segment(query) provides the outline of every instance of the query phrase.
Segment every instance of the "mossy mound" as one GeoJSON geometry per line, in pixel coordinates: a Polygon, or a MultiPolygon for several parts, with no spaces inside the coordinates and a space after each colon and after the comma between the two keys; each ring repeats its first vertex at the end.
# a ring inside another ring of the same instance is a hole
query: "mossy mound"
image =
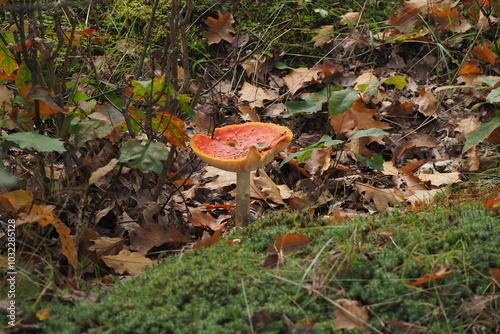
{"type": "Polygon", "coordinates": [[[330,333],[338,331],[331,313],[337,308],[332,301],[344,298],[355,300],[369,307],[369,329],[395,331],[385,322],[394,319],[426,327],[429,333],[495,332],[499,313],[492,302],[479,309],[468,306],[477,297],[495,297],[495,285],[488,276],[490,268],[500,268],[499,220],[481,206],[463,205],[457,207],[430,207],[418,213],[395,212],[336,225],[325,225],[322,221],[303,214],[276,213],[237,232],[209,248],[187,251],[183,254],[167,258],[164,262],[148,270],[141,276],[118,284],[99,303],[82,303],[72,307],[56,304],[54,300],[39,307],[52,307],[52,315],[42,325],[46,333],[77,333],[81,332],[118,333],[248,333],[252,331],[265,333],[298,332],[301,326],[311,325],[314,333],[330,333]],[[307,247],[279,258],[276,268],[263,268],[262,263],[268,254],[263,251],[274,243],[275,237],[287,233],[303,234],[312,240],[307,247]],[[447,274],[418,286],[410,285],[426,273],[433,273],[440,268],[446,268],[447,274]],[[226,240],[240,238],[240,243],[229,246],[226,240]]]}

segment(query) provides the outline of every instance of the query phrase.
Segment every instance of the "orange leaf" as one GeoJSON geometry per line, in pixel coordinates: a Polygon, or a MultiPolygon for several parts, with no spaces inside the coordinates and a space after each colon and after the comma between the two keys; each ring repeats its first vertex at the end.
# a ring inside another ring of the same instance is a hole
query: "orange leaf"
{"type": "Polygon", "coordinates": [[[77,33],[78,35],[89,36],[87,37],[92,37],[95,31],[97,30],[93,29],[88,28],[90,29],[85,29],[77,33]]]}
{"type": "Polygon", "coordinates": [[[488,63],[494,64],[497,58],[497,56],[492,52],[487,43],[483,43],[482,45],[475,46],[472,51],[473,55],[480,60],[486,62],[490,62],[488,63]]]}
{"type": "Polygon", "coordinates": [[[267,248],[265,252],[273,254],[280,253],[290,253],[290,252],[302,249],[310,243],[310,239],[302,234],[288,234],[284,235],[279,235],[275,237],[275,243],[267,248]]]}
{"type": "Polygon", "coordinates": [[[221,234],[222,234],[222,230],[218,230],[212,235],[211,235],[206,231],[203,232],[203,234],[202,238],[197,241],[194,245],[193,247],[194,249],[205,248],[209,247],[216,243],[222,239],[221,234]]]}
{"type": "Polygon", "coordinates": [[[491,276],[490,278],[499,288],[500,286],[500,269],[498,268],[491,268],[490,271],[491,276]]]}
{"type": "Polygon", "coordinates": [[[489,209],[493,210],[497,210],[500,209],[500,199],[495,199],[493,200],[487,200],[484,202],[484,206],[489,209]]]}
{"type": "Polygon", "coordinates": [[[0,195],[0,204],[4,210],[9,211],[13,211],[18,210],[27,204],[31,204],[33,202],[34,196],[32,192],[24,190],[17,190],[11,192],[0,195]]]}
{"type": "Polygon", "coordinates": [[[434,273],[427,273],[422,276],[422,277],[411,283],[410,284],[411,286],[416,287],[428,282],[435,280],[442,277],[446,276],[452,272],[452,271],[453,270],[442,267],[432,272],[434,273]]]}
{"type": "Polygon", "coordinates": [[[463,75],[482,74],[481,70],[476,66],[475,65],[467,64],[461,68],[459,74],[462,75],[463,75]]]}
{"type": "Polygon", "coordinates": [[[195,226],[207,229],[207,228],[213,231],[224,230],[226,224],[221,224],[217,223],[215,218],[213,218],[210,214],[202,212],[200,209],[195,208],[191,208],[190,211],[191,215],[188,215],[187,220],[195,226]]]}
{"type": "Polygon", "coordinates": [[[233,15],[229,13],[224,14],[218,13],[218,19],[211,17],[207,18],[205,22],[211,29],[202,35],[208,40],[209,45],[218,43],[222,40],[232,43],[235,31],[232,26],[235,21],[233,15]]]}
{"type": "Polygon", "coordinates": [[[330,121],[331,125],[337,134],[345,133],[356,130],[367,130],[371,128],[386,129],[391,128],[386,123],[375,120],[372,116],[378,111],[375,109],[369,109],[365,107],[363,103],[354,103],[348,111],[336,116],[330,117],[330,121]]]}

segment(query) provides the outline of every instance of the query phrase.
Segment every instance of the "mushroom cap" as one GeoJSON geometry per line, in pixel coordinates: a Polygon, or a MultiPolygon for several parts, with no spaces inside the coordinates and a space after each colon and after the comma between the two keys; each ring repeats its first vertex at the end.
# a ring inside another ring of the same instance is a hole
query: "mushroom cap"
{"type": "Polygon", "coordinates": [[[190,145],[194,152],[200,159],[208,164],[224,170],[237,172],[255,170],[270,163],[278,153],[284,150],[290,145],[293,135],[290,129],[286,127],[270,123],[254,122],[225,126],[220,128],[216,128],[213,138],[203,134],[197,134],[192,137],[190,145]]]}

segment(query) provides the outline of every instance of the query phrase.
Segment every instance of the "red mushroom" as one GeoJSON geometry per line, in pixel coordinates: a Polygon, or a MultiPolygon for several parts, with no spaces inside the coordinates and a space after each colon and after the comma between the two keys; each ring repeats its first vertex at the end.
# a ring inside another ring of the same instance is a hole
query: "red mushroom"
{"type": "Polygon", "coordinates": [[[251,122],[243,124],[231,125],[216,129],[213,138],[203,134],[197,134],[192,137],[190,145],[194,152],[200,159],[208,164],[227,171],[237,172],[237,187],[235,221],[237,228],[245,225],[248,221],[250,197],[250,172],[264,166],[273,160],[275,156],[289,146],[293,137],[292,133],[288,128],[270,123],[251,122]]]}

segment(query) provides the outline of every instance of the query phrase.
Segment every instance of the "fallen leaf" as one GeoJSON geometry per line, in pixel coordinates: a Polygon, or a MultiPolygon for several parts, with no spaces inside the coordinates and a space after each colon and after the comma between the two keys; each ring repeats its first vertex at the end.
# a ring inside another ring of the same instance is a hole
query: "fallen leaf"
{"type": "Polygon", "coordinates": [[[340,17],[341,19],[339,22],[339,24],[344,25],[354,25],[358,23],[360,21],[361,17],[361,12],[351,12],[345,14],[340,17]]]}
{"type": "Polygon", "coordinates": [[[293,191],[286,186],[278,187],[271,178],[267,175],[263,169],[262,169],[255,172],[255,176],[251,178],[252,186],[252,192],[258,194],[258,197],[262,199],[267,202],[271,202],[277,204],[285,205],[282,199],[286,199],[290,197],[293,191]]]}
{"type": "Polygon", "coordinates": [[[271,100],[276,96],[271,96],[268,92],[262,88],[254,86],[248,82],[244,82],[242,87],[240,91],[239,90],[241,100],[249,102],[249,106],[252,108],[260,108],[264,107],[264,100],[271,100]]]}
{"type": "Polygon", "coordinates": [[[382,129],[386,129],[391,128],[386,123],[375,120],[372,116],[378,111],[375,109],[369,109],[365,107],[363,103],[354,103],[350,109],[342,114],[330,117],[330,123],[334,130],[338,134],[360,130],[367,130],[373,128],[382,129]]]}
{"type": "Polygon", "coordinates": [[[414,150],[418,148],[431,148],[436,147],[437,143],[426,134],[421,134],[416,137],[412,139],[407,141],[403,141],[401,145],[398,147],[396,149],[393,156],[393,161],[397,161],[401,159],[404,154],[410,151],[414,150]]]}
{"type": "Polygon", "coordinates": [[[203,231],[203,234],[201,239],[197,240],[197,241],[193,246],[194,249],[205,248],[209,247],[216,243],[222,239],[222,230],[218,230],[212,235],[210,235],[207,231],[203,231]]]}
{"type": "Polygon", "coordinates": [[[456,124],[455,131],[462,133],[465,135],[477,129],[478,129],[481,124],[482,123],[477,120],[477,118],[473,116],[469,116],[469,117],[462,119],[458,122],[456,124]]]}
{"type": "Polygon", "coordinates": [[[335,301],[340,305],[332,314],[334,321],[335,326],[340,329],[357,329],[362,332],[365,330],[369,319],[368,311],[367,311],[366,307],[360,305],[362,304],[356,300],[340,299],[335,301]]]}
{"type": "Polygon", "coordinates": [[[275,237],[275,243],[267,248],[265,252],[273,254],[284,254],[299,250],[307,246],[311,241],[309,238],[301,234],[286,234],[284,235],[279,235],[275,237]]]}
{"type": "Polygon", "coordinates": [[[212,17],[208,17],[205,22],[211,29],[202,35],[208,40],[209,45],[218,43],[223,40],[232,43],[234,39],[234,35],[235,31],[232,25],[235,21],[233,15],[229,13],[223,14],[219,13],[217,19],[212,17]]]}
{"type": "Polygon", "coordinates": [[[500,289],[500,268],[491,268],[490,271],[491,276],[490,278],[500,289]]]}
{"type": "Polygon", "coordinates": [[[444,267],[440,267],[432,273],[427,273],[425,274],[420,278],[415,281],[410,283],[411,286],[416,287],[417,287],[423,284],[443,277],[449,275],[452,271],[452,269],[449,269],[444,267]]]}
{"type": "Polygon", "coordinates": [[[50,306],[46,308],[40,309],[36,311],[36,316],[39,321],[44,321],[48,319],[49,319],[51,312],[50,306]]]}
{"type": "Polygon", "coordinates": [[[145,255],[154,247],[158,247],[167,243],[176,243],[189,241],[188,237],[181,233],[178,229],[173,226],[163,227],[157,223],[149,224],[148,228],[140,227],[136,229],[130,239],[130,245],[131,249],[135,250],[145,255]]]}
{"type": "Polygon", "coordinates": [[[402,202],[403,195],[399,189],[395,188],[391,188],[387,189],[377,188],[367,184],[363,184],[355,181],[355,186],[359,193],[362,194],[366,201],[373,201],[378,211],[384,210],[391,206],[397,205],[402,202]]]}
{"type": "Polygon", "coordinates": [[[318,82],[317,72],[305,67],[300,67],[302,68],[292,69],[290,73],[283,77],[284,81],[290,92],[292,96],[300,89],[305,86],[314,82],[318,82]]]}
{"type": "Polygon", "coordinates": [[[419,96],[415,101],[415,104],[419,107],[418,111],[423,114],[427,117],[433,116],[437,116],[435,114],[437,110],[437,101],[435,96],[433,93],[427,92],[425,87],[422,87],[420,91],[419,96]]]}
{"type": "MultiPolygon", "coordinates": [[[[34,199],[34,195],[31,191],[21,190],[14,191],[3,194],[0,195],[0,203],[5,211],[16,211],[23,207],[32,203],[34,199]]],[[[20,225],[18,222],[16,225],[20,225]]]]}
{"type": "Polygon", "coordinates": [[[442,186],[443,185],[449,185],[454,184],[461,181],[460,177],[461,173],[457,172],[443,173],[424,173],[422,172],[418,174],[419,179],[424,182],[428,181],[432,185],[438,187],[442,186]]]}
{"type": "Polygon", "coordinates": [[[475,46],[472,51],[472,54],[478,59],[481,61],[488,62],[491,64],[495,63],[498,57],[491,50],[487,42],[484,42],[483,44],[475,46]]]}
{"type": "Polygon", "coordinates": [[[214,218],[209,214],[204,212],[200,209],[196,208],[190,208],[187,218],[188,221],[195,226],[200,227],[205,229],[209,229],[213,231],[224,230],[226,224],[218,224],[215,218],[214,218]]]}
{"type": "Polygon", "coordinates": [[[107,266],[114,269],[117,273],[122,274],[126,272],[133,276],[137,276],[143,273],[147,266],[151,266],[154,262],[146,257],[142,254],[138,252],[131,252],[127,250],[123,249],[117,255],[113,255],[103,256],[101,258],[107,266]]]}
{"type": "Polygon", "coordinates": [[[321,28],[316,30],[316,34],[313,38],[314,43],[314,47],[322,47],[325,43],[329,41],[333,35],[333,32],[334,26],[330,25],[324,25],[326,26],[321,26],[321,28]]]}
{"type": "Polygon", "coordinates": [[[391,319],[387,321],[384,323],[406,334],[417,334],[422,332],[426,330],[428,328],[427,327],[414,324],[402,321],[395,319],[391,319]]]}

